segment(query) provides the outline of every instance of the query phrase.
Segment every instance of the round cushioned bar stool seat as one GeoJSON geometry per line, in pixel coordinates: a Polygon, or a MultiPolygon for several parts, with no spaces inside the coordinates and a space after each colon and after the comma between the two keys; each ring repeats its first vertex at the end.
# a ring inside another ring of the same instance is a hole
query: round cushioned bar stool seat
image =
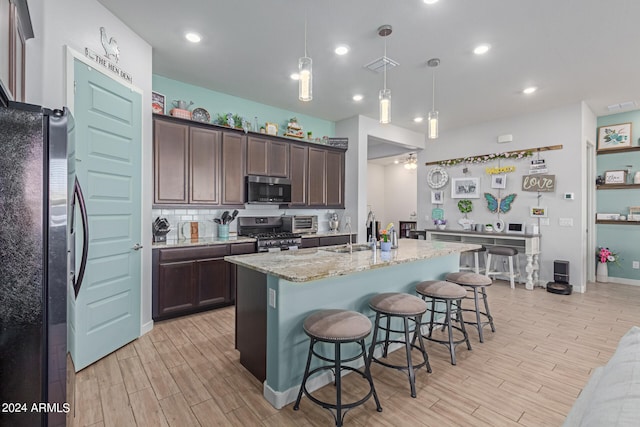
{"type": "Polygon", "coordinates": [[[466,297],[466,290],[462,287],[454,283],[445,281],[425,281],[416,285],[416,291],[420,294],[431,298],[446,299],[460,299],[466,297]]]}
{"type": "Polygon", "coordinates": [[[371,332],[372,324],[368,317],[360,313],[345,310],[332,309],[328,310],[321,310],[307,317],[302,325],[307,334],[323,341],[357,341],[367,336],[371,332]]]}
{"type": "Polygon", "coordinates": [[[369,304],[372,309],[376,311],[384,314],[404,316],[414,316],[423,314],[427,309],[426,303],[421,299],[412,295],[401,293],[383,293],[377,295],[370,300],[369,304]]]}
{"type": "Polygon", "coordinates": [[[490,247],[486,250],[488,254],[504,256],[514,256],[518,254],[518,253],[517,249],[511,247],[497,246],[493,246],[495,247],[490,247]]]}
{"type": "Polygon", "coordinates": [[[474,286],[489,286],[493,283],[490,277],[470,272],[456,272],[454,273],[450,273],[446,275],[446,281],[455,283],[459,285],[476,287],[474,286]]]}

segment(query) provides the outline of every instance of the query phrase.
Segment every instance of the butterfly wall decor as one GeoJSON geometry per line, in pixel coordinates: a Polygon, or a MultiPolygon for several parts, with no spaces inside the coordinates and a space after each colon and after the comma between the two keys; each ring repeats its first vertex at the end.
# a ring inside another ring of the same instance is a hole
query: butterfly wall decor
{"type": "Polygon", "coordinates": [[[517,195],[515,194],[510,194],[502,198],[497,198],[493,195],[489,193],[484,193],[484,196],[487,201],[489,210],[494,213],[507,213],[511,209],[511,205],[515,199],[517,195]]]}

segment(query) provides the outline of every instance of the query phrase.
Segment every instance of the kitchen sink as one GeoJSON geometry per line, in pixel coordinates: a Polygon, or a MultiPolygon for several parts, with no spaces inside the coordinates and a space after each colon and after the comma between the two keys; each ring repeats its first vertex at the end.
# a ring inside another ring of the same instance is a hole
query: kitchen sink
{"type": "MultiPolygon", "coordinates": [[[[321,248],[321,250],[337,253],[349,253],[350,251],[348,245],[341,245],[343,246],[321,248]]],[[[364,244],[361,244],[357,245],[352,245],[352,252],[366,251],[370,251],[371,249],[369,245],[364,244]]]]}

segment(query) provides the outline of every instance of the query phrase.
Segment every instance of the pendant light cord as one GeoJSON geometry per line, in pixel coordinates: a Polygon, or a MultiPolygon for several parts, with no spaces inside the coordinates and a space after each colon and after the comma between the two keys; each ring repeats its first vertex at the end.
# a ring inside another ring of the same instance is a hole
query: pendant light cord
{"type": "Polygon", "coordinates": [[[304,56],[307,57],[307,15],[305,12],[305,16],[304,33],[304,56]]]}
{"type": "Polygon", "coordinates": [[[435,111],[435,67],[433,67],[432,82],[432,111],[435,111]]]}
{"type": "Polygon", "coordinates": [[[387,62],[388,64],[387,55],[387,45],[386,36],[384,39],[384,55],[383,59],[384,63],[384,69],[383,88],[386,92],[386,84],[387,62]]]}

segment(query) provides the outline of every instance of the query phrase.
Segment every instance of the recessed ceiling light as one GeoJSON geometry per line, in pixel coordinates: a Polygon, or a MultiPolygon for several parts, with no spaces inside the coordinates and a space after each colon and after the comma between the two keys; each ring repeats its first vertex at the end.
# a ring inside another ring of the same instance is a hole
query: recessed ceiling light
{"type": "Polygon", "coordinates": [[[344,55],[349,52],[349,47],[345,45],[340,45],[336,47],[335,52],[338,55],[344,55]]]}
{"type": "Polygon", "coordinates": [[[534,93],[537,89],[537,87],[533,86],[532,87],[528,87],[523,90],[523,93],[526,94],[530,94],[534,93]]]}
{"type": "Polygon", "coordinates": [[[486,44],[481,44],[476,47],[473,52],[477,55],[480,55],[484,54],[488,52],[490,48],[490,45],[486,44]]]}
{"type": "Polygon", "coordinates": [[[421,123],[423,121],[423,117],[416,117],[412,120],[417,123],[421,123]]]}
{"type": "Polygon", "coordinates": [[[439,0],[422,0],[425,2],[423,3],[429,4],[433,4],[437,2],[439,0]]]}
{"type": "Polygon", "coordinates": [[[363,95],[359,94],[357,94],[352,97],[352,99],[355,101],[361,101],[363,99],[363,95]]]}
{"type": "Polygon", "coordinates": [[[300,77],[298,73],[292,73],[290,76],[290,77],[292,80],[296,80],[296,81],[300,79],[300,77]]]}
{"type": "Polygon", "coordinates": [[[201,41],[201,37],[199,34],[191,32],[185,34],[185,38],[189,41],[193,43],[197,43],[201,41]]]}

